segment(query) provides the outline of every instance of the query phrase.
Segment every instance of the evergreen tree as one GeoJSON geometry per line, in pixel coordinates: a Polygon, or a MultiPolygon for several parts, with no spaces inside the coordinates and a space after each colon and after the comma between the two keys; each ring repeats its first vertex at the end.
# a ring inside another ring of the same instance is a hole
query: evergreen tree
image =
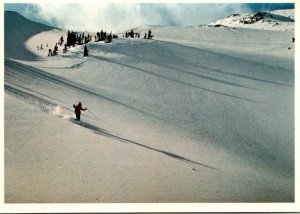
{"type": "Polygon", "coordinates": [[[68,51],[67,46],[67,44],[64,45],[63,53],[66,53],[68,51]]]}
{"type": "Polygon", "coordinates": [[[133,38],[134,38],[134,33],[133,28],[130,33],[130,37],[133,38]]]}
{"type": "Polygon", "coordinates": [[[84,57],[88,56],[88,50],[86,45],[85,44],[84,51],[83,57],[84,55],[84,57]]]}
{"type": "Polygon", "coordinates": [[[87,36],[86,38],[85,36],[84,41],[85,44],[89,42],[89,40],[87,36]]]}
{"type": "Polygon", "coordinates": [[[106,36],[106,35],[105,31],[104,33],[102,29],[100,33],[99,41],[104,41],[106,36]]]}
{"type": "Polygon", "coordinates": [[[96,39],[97,42],[100,41],[100,33],[98,31],[96,35],[97,35],[97,41],[96,39]]]}
{"type": "Polygon", "coordinates": [[[58,49],[57,42],[54,48],[52,56],[53,55],[54,56],[58,54],[58,49]]]}
{"type": "Polygon", "coordinates": [[[103,34],[102,41],[105,41],[107,36],[107,33],[105,31],[103,34]]]}
{"type": "Polygon", "coordinates": [[[148,35],[148,39],[151,39],[153,36],[151,30],[149,28],[148,35]]]}
{"type": "Polygon", "coordinates": [[[111,43],[112,41],[112,33],[110,33],[107,37],[106,35],[105,43],[111,43]]]}
{"type": "Polygon", "coordinates": [[[77,44],[82,45],[82,38],[81,34],[79,34],[76,39],[77,43],[77,44]]]}
{"type": "Polygon", "coordinates": [[[68,31],[67,38],[67,45],[68,47],[72,46],[74,47],[77,41],[77,37],[76,33],[72,31],[73,32],[68,31]]]}
{"type": "Polygon", "coordinates": [[[70,39],[71,41],[70,31],[68,31],[67,36],[67,43],[66,43],[69,47],[71,42],[70,39]]]}
{"type": "Polygon", "coordinates": [[[61,36],[61,37],[58,44],[59,44],[61,47],[64,41],[63,36],[61,36]]]}

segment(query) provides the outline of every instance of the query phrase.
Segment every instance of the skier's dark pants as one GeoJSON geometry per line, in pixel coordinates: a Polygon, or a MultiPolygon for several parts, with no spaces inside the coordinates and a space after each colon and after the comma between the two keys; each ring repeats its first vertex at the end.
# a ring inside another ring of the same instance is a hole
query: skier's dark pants
{"type": "Polygon", "coordinates": [[[79,121],[80,121],[80,113],[78,114],[76,114],[76,120],[79,121]]]}

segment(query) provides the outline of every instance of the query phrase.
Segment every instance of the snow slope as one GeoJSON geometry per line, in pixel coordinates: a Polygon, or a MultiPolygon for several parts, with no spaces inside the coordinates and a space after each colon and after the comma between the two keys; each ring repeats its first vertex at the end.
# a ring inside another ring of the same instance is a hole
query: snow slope
{"type": "Polygon", "coordinates": [[[4,27],[5,31],[4,35],[5,45],[4,49],[5,53],[5,56],[15,58],[28,60],[32,60],[37,57],[31,53],[24,48],[24,44],[31,36],[39,33],[44,31],[53,29],[54,28],[39,23],[33,22],[21,16],[16,12],[10,11],[6,11],[4,17],[4,27]]]}
{"type": "MultiPolygon", "coordinates": [[[[12,34],[10,28],[5,30],[5,201],[9,203],[26,202],[292,202],[294,197],[294,49],[291,40],[294,31],[267,31],[248,29],[235,29],[202,27],[196,28],[153,27],[154,40],[119,38],[108,44],[91,42],[88,46],[90,57],[83,58],[83,46],[77,46],[64,55],[60,48],[58,57],[46,57],[48,50],[37,50],[36,44],[53,45],[67,31],[55,29],[47,32],[42,26],[36,26],[37,32],[29,38],[19,47],[17,55],[10,52],[12,34]],[[82,123],[75,122],[72,105],[79,101],[89,108],[82,114],[82,123]],[[280,53],[285,53],[283,58],[280,53]]],[[[14,13],[12,18],[5,13],[5,18],[16,31],[29,23],[14,13]]],[[[134,30],[144,32],[149,28],[143,27],[134,30]]]]}

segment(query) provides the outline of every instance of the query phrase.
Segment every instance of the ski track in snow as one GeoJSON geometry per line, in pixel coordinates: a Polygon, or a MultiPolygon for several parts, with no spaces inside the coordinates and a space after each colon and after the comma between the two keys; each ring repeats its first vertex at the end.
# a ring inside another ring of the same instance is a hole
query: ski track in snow
{"type": "MultiPolygon", "coordinates": [[[[155,151],[176,159],[206,167],[217,170],[219,170],[215,168],[201,163],[196,162],[175,154],[161,150],[156,149],[121,137],[114,135],[98,127],[93,125],[86,122],[80,122],[76,121],[74,117],[68,114],[64,114],[66,110],[70,111],[69,108],[59,106],[58,104],[47,100],[41,97],[51,98],[49,99],[56,99],[38,92],[35,92],[30,89],[21,86],[19,86],[28,91],[29,93],[11,86],[5,84],[5,91],[14,95],[22,99],[31,104],[38,106],[42,111],[53,114],[53,115],[64,119],[91,130],[95,133],[104,136],[110,137],[122,142],[131,143],[150,150],[155,151]],[[42,96],[38,96],[34,95],[30,92],[33,92],[42,96]]],[[[8,69],[8,64],[6,64],[8,69]]]]}
{"type": "MultiPolygon", "coordinates": [[[[79,122],[75,120],[75,117],[65,113],[66,110],[70,111],[70,108],[62,107],[54,103],[42,98],[7,85],[5,85],[5,91],[15,96],[24,100],[28,103],[39,107],[43,111],[51,114],[55,116],[71,122],[77,125],[81,126],[90,130],[97,134],[115,139],[122,142],[129,143],[148,149],[152,151],[155,151],[173,158],[189,163],[194,164],[212,169],[219,170],[213,167],[194,161],[190,160],[186,158],[172,153],[141,144],[134,141],[123,138],[110,133],[98,127],[93,125],[86,122],[79,121],[79,122]]],[[[52,98],[45,95],[38,93],[41,95],[50,98],[52,98]]]]}

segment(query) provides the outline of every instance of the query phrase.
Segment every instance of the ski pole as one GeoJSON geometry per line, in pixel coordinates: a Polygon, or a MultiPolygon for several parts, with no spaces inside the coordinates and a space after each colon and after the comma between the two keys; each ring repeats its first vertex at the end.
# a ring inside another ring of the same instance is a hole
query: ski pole
{"type": "Polygon", "coordinates": [[[98,121],[100,119],[93,113],[88,109],[87,109],[98,121]]]}

